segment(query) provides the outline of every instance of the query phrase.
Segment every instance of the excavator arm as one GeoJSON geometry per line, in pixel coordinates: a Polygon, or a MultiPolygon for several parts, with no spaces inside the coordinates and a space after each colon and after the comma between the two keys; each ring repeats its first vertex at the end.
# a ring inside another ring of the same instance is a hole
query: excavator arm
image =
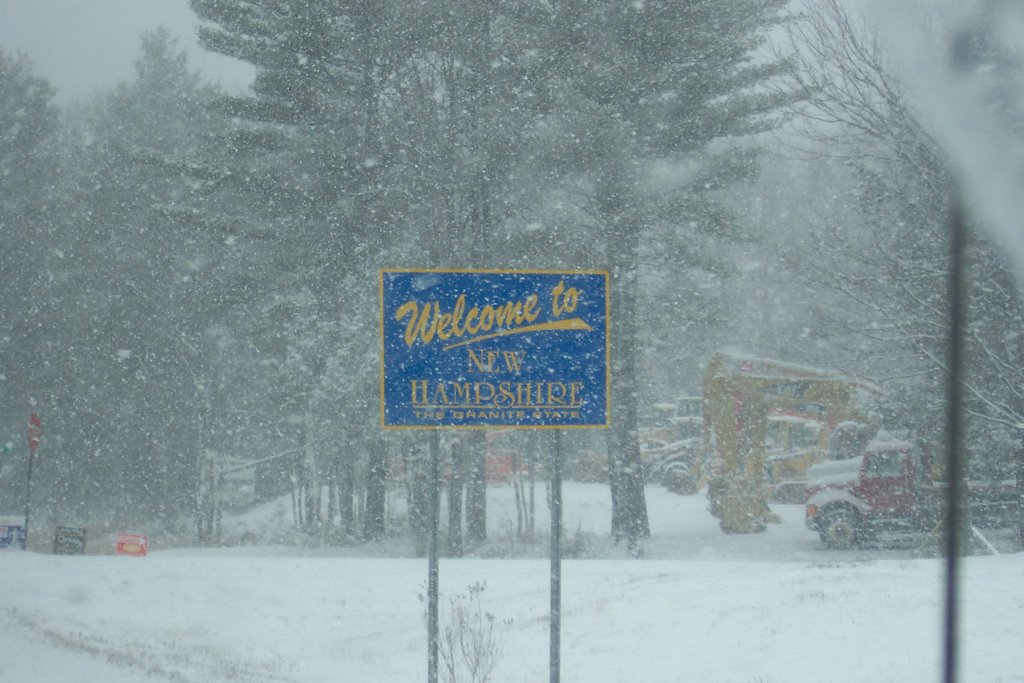
{"type": "MultiPolygon", "coordinates": [[[[754,533],[764,531],[767,524],[779,521],[767,503],[766,460],[766,443],[770,416],[787,415],[820,421],[823,430],[830,430],[843,421],[867,422],[867,416],[858,408],[863,395],[881,393],[876,387],[838,373],[766,359],[720,352],[715,354],[709,362],[704,381],[703,406],[705,446],[712,455],[711,470],[707,478],[710,509],[725,533],[754,533]]],[[[802,475],[811,464],[824,458],[823,448],[816,454],[795,465],[802,475]]],[[[825,432],[822,443],[828,443],[825,432]]]]}

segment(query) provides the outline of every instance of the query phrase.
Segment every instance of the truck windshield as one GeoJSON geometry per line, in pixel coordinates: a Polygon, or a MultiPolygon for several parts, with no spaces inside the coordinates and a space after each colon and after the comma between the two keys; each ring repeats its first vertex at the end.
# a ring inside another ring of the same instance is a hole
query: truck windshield
{"type": "Polygon", "coordinates": [[[880,477],[893,476],[899,474],[900,470],[900,465],[903,455],[897,451],[889,451],[887,452],[877,452],[870,455],[865,466],[865,475],[869,477],[880,477]]]}

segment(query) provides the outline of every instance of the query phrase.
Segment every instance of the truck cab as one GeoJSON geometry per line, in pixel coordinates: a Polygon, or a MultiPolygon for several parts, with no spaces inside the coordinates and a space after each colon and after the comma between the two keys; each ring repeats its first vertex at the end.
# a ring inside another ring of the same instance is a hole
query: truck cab
{"type": "Polygon", "coordinates": [[[880,531],[900,531],[923,528],[937,519],[936,512],[941,501],[930,481],[927,460],[912,441],[872,441],[861,455],[841,460],[830,460],[811,467],[808,473],[808,485],[805,492],[805,519],[808,527],[818,532],[823,542],[834,549],[852,547],[872,538],[880,531]]]}

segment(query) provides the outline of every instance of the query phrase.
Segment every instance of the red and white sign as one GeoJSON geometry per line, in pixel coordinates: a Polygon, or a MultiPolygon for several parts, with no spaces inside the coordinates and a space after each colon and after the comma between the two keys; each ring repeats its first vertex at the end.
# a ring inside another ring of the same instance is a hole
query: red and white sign
{"type": "Polygon", "coordinates": [[[34,411],[29,418],[27,434],[28,447],[33,454],[40,444],[42,433],[41,419],[34,411]]]}
{"type": "Polygon", "coordinates": [[[117,536],[116,555],[141,556],[146,556],[148,553],[148,538],[146,535],[123,532],[119,532],[117,536]]]}

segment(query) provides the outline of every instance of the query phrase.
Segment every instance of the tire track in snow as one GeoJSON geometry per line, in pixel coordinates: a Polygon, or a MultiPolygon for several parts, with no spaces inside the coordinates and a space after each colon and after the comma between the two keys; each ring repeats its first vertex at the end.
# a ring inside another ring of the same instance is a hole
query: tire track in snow
{"type": "MultiPolygon", "coordinates": [[[[121,668],[136,670],[148,675],[177,683],[213,683],[217,681],[236,683],[297,683],[295,679],[284,677],[279,674],[255,669],[243,662],[230,659],[209,649],[197,652],[194,647],[185,652],[175,648],[169,642],[163,650],[136,642],[112,643],[105,638],[80,631],[64,632],[26,614],[15,608],[7,612],[15,627],[33,636],[41,637],[51,644],[64,649],[89,655],[121,668]]],[[[269,664],[264,664],[264,668],[274,668],[269,664]]]]}

